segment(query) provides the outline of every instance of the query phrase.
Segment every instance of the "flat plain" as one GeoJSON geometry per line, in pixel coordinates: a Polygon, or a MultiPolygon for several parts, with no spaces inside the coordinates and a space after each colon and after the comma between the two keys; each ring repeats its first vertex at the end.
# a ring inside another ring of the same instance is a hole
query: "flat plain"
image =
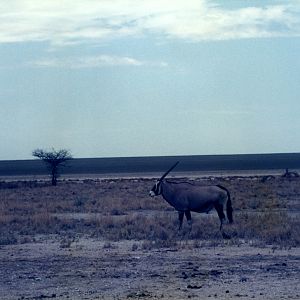
{"type": "Polygon", "coordinates": [[[86,179],[61,180],[57,186],[52,188],[46,180],[23,180],[15,181],[5,180],[0,183],[0,299],[192,299],[300,299],[300,177],[265,176],[261,175],[231,176],[220,176],[171,178],[175,181],[186,181],[199,185],[221,184],[230,190],[234,211],[234,223],[223,226],[232,239],[224,240],[218,230],[219,222],[216,213],[202,214],[192,213],[193,228],[190,233],[185,221],[183,231],[177,232],[177,213],[161,197],[149,198],[148,193],[156,179],[139,177],[134,178],[86,179]]]}

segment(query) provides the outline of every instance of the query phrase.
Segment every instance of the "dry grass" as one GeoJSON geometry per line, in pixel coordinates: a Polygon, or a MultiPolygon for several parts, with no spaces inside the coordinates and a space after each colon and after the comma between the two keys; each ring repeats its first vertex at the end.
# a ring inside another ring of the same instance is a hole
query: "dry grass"
{"type": "MultiPolygon", "coordinates": [[[[177,215],[162,198],[148,198],[148,191],[153,185],[153,180],[119,180],[104,180],[66,181],[62,182],[56,187],[49,186],[42,182],[0,183],[0,244],[11,244],[33,240],[36,235],[41,234],[45,235],[56,234],[62,237],[62,247],[68,247],[75,236],[86,235],[103,239],[109,241],[116,241],[124,239],[143,240],[143,248],[162,247],[169,247],[184,239],[194,240],[194,246],[199,245],[197,241],[222,242],[222,238],[218,229],[219,223],[216,213],[207,215],[193,214],[194,224],[190,234],[186,225],[180,235],[177,231],[177,215]]],[[[227,187],[231,192],[234,209],[235,224],[225,226],[225,230],[233,237],[233,241],[258,241],[264,244],[278,244],[284,246],[299,246],[299,214],[300,188],[298,177],[292,180],[277,178],[265,182],[261,182],[260,178],[252,178],[221,178],[214,180],[196,180],[196,184],[221,184],[227,187]],[[290,211],[297,216],[292,218],[290,211]]]]}
{"type": "Polygon", "coordinates": [[[238,236],[247,240],[255,239],[258,241],[262,241],[268,244],[277,244],[283,246],[300,246],[300,240],[299,233],[300,225],[299,218],[290,218],[286,212],[267,211],[263,213],[253,216],[253,214],[246,213],[242,214],[239,220],[238,236]]]}

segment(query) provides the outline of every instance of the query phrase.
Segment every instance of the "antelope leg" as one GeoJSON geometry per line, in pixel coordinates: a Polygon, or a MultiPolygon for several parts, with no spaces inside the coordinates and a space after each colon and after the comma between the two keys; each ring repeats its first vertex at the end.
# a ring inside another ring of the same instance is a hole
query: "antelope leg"
{"type": "Polygon", "coordinates": [[[181,230],[184,216],[184,212],[180,211],[178,211],[179,222],[179,226],[178,230],[181,230]]]}

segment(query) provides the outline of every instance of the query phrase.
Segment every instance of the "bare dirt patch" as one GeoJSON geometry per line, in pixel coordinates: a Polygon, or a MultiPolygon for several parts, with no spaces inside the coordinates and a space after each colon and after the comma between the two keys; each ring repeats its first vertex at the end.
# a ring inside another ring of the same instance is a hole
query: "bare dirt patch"
{"type": "Polygon", "coordinates": [[[104,242],[87,239],[81,239],[67,248],[62,248],[59,242],[51,241],[1,247],[0,254],[1,299],[40,299],[47,298],[70,299],[156,299],[160,298],[171,299],[185,299],[190,298],[207,299],[211,298],[228,299],[236,298],[251,299],[299,299],[300,295],[299,282],[300,263],[299,248],[289,250],[251,247],[247,245],[236,246],[225,244],[214,247],[203,247],[195,248],[186,241],[181,242],[177,247],[160,249],[144,250],[139,242],[120,241],[108,244],[104,242]]]}
{"type": "Polygon", "coordinates": [[[178,180],[189,180],[196,184],[222,184],[230,190],[233,200],[235,224],[225,226],[226,231],[233,237],[229,240],[223,240],[218,230],[218,219],[215,213],[207,215],[193,214],[194,223],[192,232],[188,234],[185,227],[180,235],[177,231],[177,215],[161,198],[148,198],[148,192],[154,182],[149,179],[122,179],[63,181],[56,187],[49,186],[44,182],[1,182],[0,187],[0,299],[190,299],[300,299],[300,254],[299,227],[300,180],[296,178],[284,178],[276,176],[266,180],[259,176],[218,178],[183,178],[178,180]]]}

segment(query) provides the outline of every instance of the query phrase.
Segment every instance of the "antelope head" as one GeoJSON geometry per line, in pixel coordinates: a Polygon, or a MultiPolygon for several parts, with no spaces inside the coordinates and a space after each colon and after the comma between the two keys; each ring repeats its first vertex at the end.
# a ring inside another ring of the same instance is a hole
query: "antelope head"
{"type": "Polygon", "coordinates": [[[149,195],[152,197],[157,196],[161,194],[161,184],[165,177],[179,164],[179,161],[177,161],[170,169],[163,174],[159,180],[157,180],[155,184],[151,190],[150,189],[149,195]]]}

